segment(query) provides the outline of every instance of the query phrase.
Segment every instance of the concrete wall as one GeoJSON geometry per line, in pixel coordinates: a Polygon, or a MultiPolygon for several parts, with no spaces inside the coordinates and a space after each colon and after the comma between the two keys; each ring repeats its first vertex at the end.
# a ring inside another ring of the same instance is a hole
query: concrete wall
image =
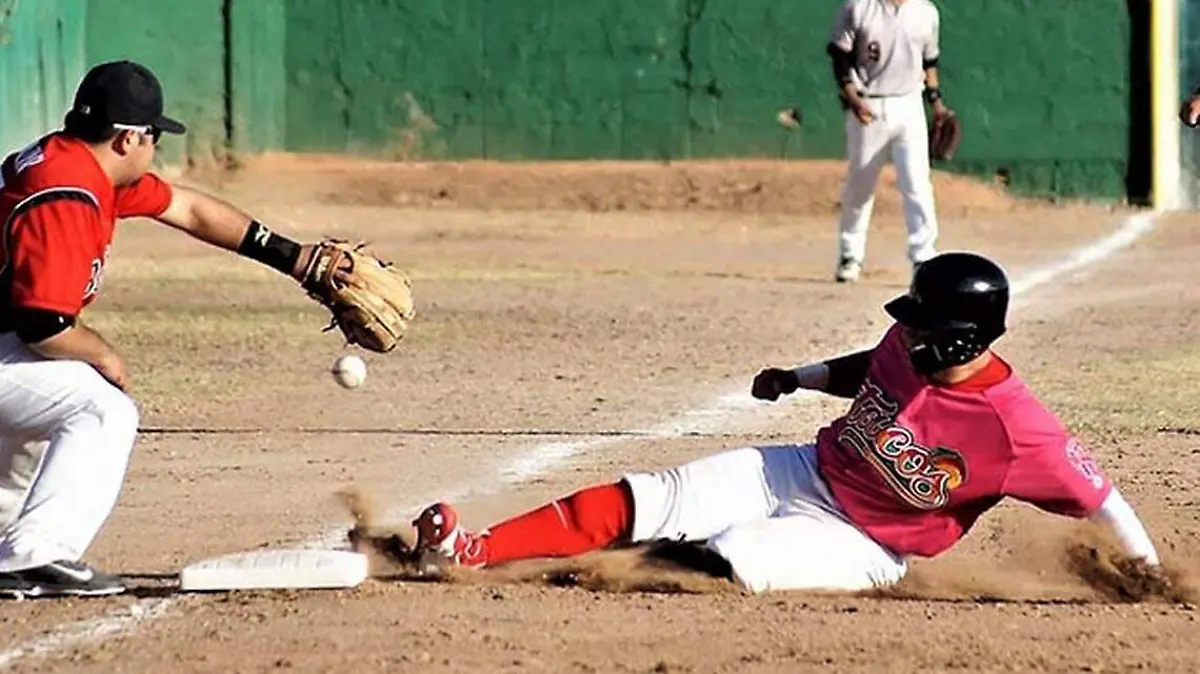
{"type": "Polygon", "coordinates": [[[88,65],[109,60],[130,59],[144,63],[154,71],[163,84],[168,114],[187,123],[190,132],[181,139],[171,139],[163,145],[163,156],[171,161],[185,157],[195,161],[205,161],[223,156],[226,141],[226,101],[224,0],[187,0],[183,2],[164,2],[160,0],[88,0],[86,18],[86,53],[88,65]]]}
{"type": "Polygon", "coordinates": [[[69,0],[40,0],[36,3],[17,3],[12,0],[0,0],[0,153],[7,154],[43,133],[58,126],[73,97],[74,89],[85,62],[84,43],[84,14],[80,3],[69,0]]]}
{"type": "MultiPolygon", "coordinates": [[[[844,153],[841,113],[833,96],[824,48],[839,0],[781,3],[774,0],[621,0],[571,3],[549,0],[491,4],[482,0],[382,0],[332,3],[321,0],[295,0],[287,5],[287,149],[299,151],[343,151],[400,157],[484,157],[498,159],[589,158],[665,158],[743,156],[839,157],[844,153]],[[773,121],[776,109],[798,103],[806,116],[802,138],[790,139],[773,121]]],[[[1131,103],[1133,22],[1128,0],[957,0],[939,3],[943,18],[943,83],[949,102],[959,110],[967,132],[959,157],[944,168],[992,176],[1000,172],[1021,192],[1115,196],[1125,195],[1131,147],[1150,130],[1132,128],[1139,104],[1131,103]]]]}
{"type": "MultiPolygon", "coordinates": [[[[4,19],[7,0],[0,2],[0,91],[1,138],[20,137],[58,124],[69,92],[86,65],[110,58],[136,58],[156,69],[164,83],[169,109],[192,128],[184,141],[168,141],[165,156],[201,160],[264,150],[346,152],[405,159],[483,158],[510,160],[613,158],[651,159],[746,156],[827,158],[844,156],[842,122],[824,49],[839,0],[608,0],[604,2],[447,0],[109,0],[20,2],[14,15],[4,19]],[[774,123],[776,110],[794,104],[804,111],[804,129],[790,134],[774,123]]],[[[966,135],[959,156],[940,168],[1005,178],[1023,193],[1136,198],[1148,189],[1147,0],[941,0],[944,90],[964,122],[966,135]]]]}
{"type": "Polygon", "coordinates": [[[821,155],[837,152],[841,143],[822,132],[839,128],[829,104],[815,105],[814,96],[828,97],[828,68],[821,53],[834,9],[831,3],[695,0],[618,0],[570,3],[553,0],[493,3],[482,0],[389,0],[337,3],[316,0],[289,2],[287,19],[288,109],[287,147],[297,150],[349,150],[408,156],[514,159],[567,158],[655,158],[747,154],[775,156],[784,151],[784,135],[772,120],[778,107],[804,101],[813,111],[804,151],[821,155]]]}

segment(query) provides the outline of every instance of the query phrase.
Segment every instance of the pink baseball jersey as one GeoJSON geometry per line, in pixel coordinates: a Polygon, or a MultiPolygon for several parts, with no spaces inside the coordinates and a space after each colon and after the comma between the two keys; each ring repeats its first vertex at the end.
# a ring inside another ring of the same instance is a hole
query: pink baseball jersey
{"type": "Polygon", "coordinates": [[[968,381],[952,387],[932,384],[912,368],[899,326],[893,325],[872,353],[868,376],[847,414],[818,432],[818,461],[821,474],[850,520],[881,544],[902,555],[933,556],[950,548],[968,532],[978,517],[1008,495],[1050,512],[1073,517],[1085,517],[1097,510],[1112,486],[1088,453],[1051,411],[1047,410],[1005,362],[996,355],[991,366],[968,381]]]}

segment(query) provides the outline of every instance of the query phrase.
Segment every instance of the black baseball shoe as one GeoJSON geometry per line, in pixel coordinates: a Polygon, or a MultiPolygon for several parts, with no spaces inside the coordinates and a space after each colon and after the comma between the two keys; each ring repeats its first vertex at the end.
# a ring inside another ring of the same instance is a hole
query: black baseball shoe
{"type": "Polygon", "coordinates": [[[119,594],[127,590],[124,584],[118,577],[97,571],[80,562],[61,560],[41,566],[9,572],[0,572],[0,596],[15,599],[72,596],[103,596],[119,594]]]}
{"type": "Polygon", "coordinates": [[[835,280],[839,283],[854,283],[859,279],[862,268],[862,263],[850,257],[842,257],[839,261],[835,274],[835,280]]]}

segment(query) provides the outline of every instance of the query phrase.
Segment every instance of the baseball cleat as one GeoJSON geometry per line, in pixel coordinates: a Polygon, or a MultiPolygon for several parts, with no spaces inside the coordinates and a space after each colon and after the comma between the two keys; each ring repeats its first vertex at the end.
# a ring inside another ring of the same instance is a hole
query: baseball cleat
{"type": "Polygon", "coordinates": [[[847,257],[841,259],[837,268],[835,277],[838,283],[852,282],[857,281],[861,272],[861,262],[847,257]]]}
{"type": "Polygon", "coordinates": [[[452,506],[446,503],[436,503],[426,508],[412,523],[417,533],[416,551],[420,556],[423,566],[428,566],[434,561],[448,562],[454,566],[481,567],[487,561],[482,543],[484,536],[475,532],[467,531],[460,526],[458,514],[452,506]]]}
{"type": "Polygon", "coordinates": [[[37,567],[0,573],[0,597],[18,599],[48,597],[84,596],[105,596],[123,593],[127,589],[119,577],[99,572],[80,562],[61,560],[37,567]]]}

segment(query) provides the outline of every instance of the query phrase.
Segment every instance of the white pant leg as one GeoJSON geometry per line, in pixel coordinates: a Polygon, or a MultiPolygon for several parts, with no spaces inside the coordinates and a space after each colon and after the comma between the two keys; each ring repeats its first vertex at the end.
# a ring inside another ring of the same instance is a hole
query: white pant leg
{"type": "Polygon", "coordinates": [[[848,174],[841,195],[841,209],[839,223],[839,254],[841,258],[849,258],[861,263],[865,259],[867,237],[875,199],[875,192],[881,170],[889,158],[889,149],[892,139],[891,129],[883,110],[881,99],[865,99],[877,117],[871,124],[863,125],[853,113],[847,111],[845,117],[845,129],[847,144],[848,174]]]}
{"type": "Polygon", "coordinates": [[[18,438],[0,438],[0,529],[12,523],[24,505],[32,483],[39,468],[46,449],[49,443],[43,440],[25,440],[18,438]]]}
{"type": "Polygon", "coordinates": [[[16,519],[0,532],[0,572],[38,566],[60,559],[79,560],[95,538],[116,502],[123,482],[138,426],[138,412],[132,400],[101,377],[92,367],[82,362],[46,360],[30,351],[12,335],[0,336],[0,433],[7,438],[42,438],[48,441],[40,466],[16,519]]]}
{"type": "Polygon", "coordinates": [[[771,517],[735,525],[708,540],[707,545],[730,563],[736,582],[755,593],[777,590],[858,591],[892,584],[902,579],[908,570],[904,559],[877,543],[847,519],[818,473],[815,447],[809,446],[766,450],[767,478],[772,490],[781,497],[778,509],[771,517]]]}
{"type": "Polygon", "coordinates": [[[900,581],[907,572],[906,563],[876,543],[853,525],[825,512],[814,509],[770,518],[732,527],[707,542],[707,546],[729,562],[736,582],[753,593],[783,590],[831,591],[850,592],[888,586],[900,581]]]}
{"type": "Polygon", "coordinates": [[[896,129],[896,139],[892,147],[892,160],[897,172],[897,185],[903,199],[905,218],[908,235],[907,244],[909,260],[915,263],[923,262],[936,254],[935,245],[938,234],[938,224],[928,148],[928,123],[923,100],[918,93],[904,98],[888,101],[892,111],[891,119],[900,126],[896,129]]]}
{"type": "Polygon", "coordinates": [[[757,448],[741,448],[720,453],[660,472],[631,474],[624,476],[632,491],[634,508],[633,543],[656,540],[701,541],[736,524],[767,518],[777,508],[780,501],[768,486],[763,455],[757,448]]]}

